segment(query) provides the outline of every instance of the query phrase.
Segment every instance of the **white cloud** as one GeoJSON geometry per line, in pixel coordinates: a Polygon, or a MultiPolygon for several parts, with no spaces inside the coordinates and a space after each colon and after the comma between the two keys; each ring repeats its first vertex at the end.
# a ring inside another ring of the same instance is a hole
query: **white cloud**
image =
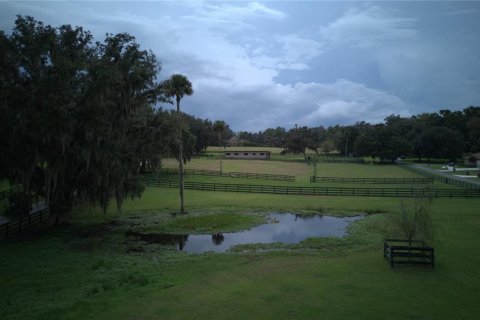
{"type": "Polygon", "coordinates": [[[221,19],[231,20],[236,19],[242,19],[254,17],[269,18],[280,20],[284,19],[286,16],[286,14],[280,11],[269,8],[262,4],[256,2],[252,2],[245,6],[237,6],[218,4],[215,5],[211,4],[206,5],[205,9],[202,9],[205,15],[211,17],[221,19]]]}
{"type": "Polygon", "coordinates": [[[287,59],[295,61],[302,60],[308,60],[313,58],[319,55],[322,51],[322,45],[318,42],[314,40],[302,37],[298,35],[294,34],[288,34],[290,35],[277,36],[276,39],[278,42],[282,44],[282,49],[287,59]]]}
{"type": "Polygon", "coordinates": [[[331,84],[315,84],[314,86],[317,94],[315,106],[311,106],[310,110],[306,111],[302,121],[309,123],[315,122],[319,123],[323,122],[332,123],[338,122],[351,123],[359,120],[359,119],[372,122],[381,122],[387,116],[393,113],[408,117],[411,113],[406,104],[398,97],[393,94],[387,93],[377,89],[369,88],[365,85],[346,80],[339,80],[331,84]]]}
{"type": "Polygon", "coordinates": [[[409,107],[397,96],[347,80],[339,80],[333,83],[322,84],[314,82],[310,83],[298,83],[290,85],[282,85],[272,81],[264,83],[256,87],[247,88],[225,84],[221,89],[215,85],[208,82],[202,83],[202,89],[191,109],[200,108],[204,104],[210,104],[219,107],[211,110],[206,117],[227,119],[233,128],[240,130],[256,130],[279,126],[291,127],[296,123],[300,125],[316,126],[320,125],[349,124],[360,120],[379,122],[392,113],[407,116],[411,114],[409,107]]]}
{"type": "Polygon", "coordinates": [[[341,17],[327,26],[320,28],[320,32],[324,39],[331,45],[340,44],[346,44],[355,47],[362,47],[366,48],[378,45],[386,45],[385,42],[389,42],[414,39],[417,35],[417,31],[411,27],[416,19],[406,18],[398,18],[386,10],[378,6],[371,6],[364,9],[353,8],[349,10],[341,17]]]}
{"type": "Polygon", "coordinates": [[[182,20],[201,24],[204,27],[210,28],[212,31],[229,32],[238,32],[245,29],[254,29],[254,27],[248,20],[257,18],[264,19],[270,19],[280,21],[284,19],[287,15],[280,11],[269,8],[262,4],[256,2],[252,2],[243,6],[218,3],[206,3],[203,5],[197,4],[193,13],[182,16],[182,20]]]}
{"type": "MultiPolygon", "coordinates": [[[[0,3],[0,9],[6,8],[15,13],[28,14],[55,26],[64,23],[83,26],[101,40],[106,32],[128,32],[136,36],[142,48],[153,50],[164,66],[159,78],[167,78],[173,73],[183,73],[193,82],[195,94],[182,100],[182,109],[191,114],[213,120],[224,119],[236,130],[257,130],[277,126],[346,124],[361,120],[376,122],[393,113],[407,115],[418,112],[432,106],[432,101],[443,101],[446,106],[476,104],[480,101],[479,82],[480,67],[476,53],[479,47],[478,30],[471,28],[474,37],[461,41],[456,37],[443,34],[436,39],[422,39],[422,33],[417,32],[415,19],[405,18],[406,14],[390,11],[376,5],[348,10],[340,16],[329,15],[330,22],[312,36],[312,25],[318,30],[317,20],[299,25],[299,16],[288,16],[275,8],[274,2],[265,4],[240,2],[166,2],[150,2],[138,8],[124,2],[113,10],[110,5],[99,3],[0,3]],[[330,62],[320,70],[315,68],[323,59],[330,62]],[[301,81],[306,74],[311,82],[301,81]]],[[[6,17],[5,10],[0,10],[0,17],[6,17]]]]}

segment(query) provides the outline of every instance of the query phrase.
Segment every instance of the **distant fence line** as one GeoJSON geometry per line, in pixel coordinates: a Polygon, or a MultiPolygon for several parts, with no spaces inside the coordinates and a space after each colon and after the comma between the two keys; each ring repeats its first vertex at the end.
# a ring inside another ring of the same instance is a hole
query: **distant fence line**
{"type": "Polygon", "coordinates": [[[434,182],[433,178],[363,178],[341,177],[330,177],[314,176],[310,176],[310,182],[317,182],[324,183],[322,182],[337,183],[341,183],[364,184],[430,184],[434,182]]]}
{"type": "Polygon", "coordinates": [[[372,162],[366,161],[362,158],[347,157],[325,156],[321,156],[309,154],[306,158],[302,155],[273,155],[272,153],[270,160],[279,161],[305,162],[310,164],[315,162],[320,163],[349,163],[364,164],[368,164],[372,162]]]}
{"type": "Polygon", "coordinates": [[[7,199],[11,197],[15,194],[22,191],[22,186],[17,185],[12,188],[6,190],[0,191],[0,200],[2,200],[7,199]]]}
{"type": "Polygon", "coordinates": [[[409,170],[426,177],[429,177],[437,181],[456,186],[466,189],[472,189],[480,192],[480,185],[457,179],[443,176],[444,175],[439,175],[432,172],[427,171],[409,164],[397,163],[402,167],[409,170]]]}
{"type": "MultiPolygon", "coordinates": [[[[184,169],[184,173],[193,175],[216,176],[238,178],[256,179],[263,180],[288,181],[295,182],[295,176],[287,175],[264,174],[258,173],[233,172],[222,172],[214,170],[194,169],[184,169]]],[[[178,174],[179,170],[175,168],[164,168],[160,170],[161,173],[178,174]]]]}
{"type": "MultiPolygon", "coordinates": [[[[351,163],[368,164],[373,163],[362,158],[349,157],[329,156],[324,156],[313,154],[307,154],[306,158],[303,154],[277,154],[272,153],[269,159],[266,160],[258,159],[264,161],[275,161],[298,162],[314,162],[314,161],[326,163],[351,163]]],[[[200,158],[219,159],[223,159],[223,150],[222,153],[217,152],[209,153],[200,153],[192,156],[192,158],[200,158]]]]}
{"type": "Polygon", "coordinates": [[[221,159],[223,157],[223,153],[199,153],[191,156],[191,158],[204,158],[221,159]]]}
{"type": "MultiPolygon", "coordinates": [[[[184,182],[185,189],[208,191],[238,192],[276,194],[299,195],[313,195],[336,196],[352,196],[375,197],[432,197],[434,198],[447,197],[451,198],[456,197],[480,197],[480,191],[471,189],[429,189],[401,188],[353,188],[331,187],[308,187],[286,186],[260,185],[232,184],[209,183],[195,182],[184,182]]],[[[179,181],[169,180],[162,180],[158,181],[151,179],[142,179],[141,182],[147,186],[156,187],[179,188],[179,181]]]]}
{"type": "Polygon", "coordinates": [[[357,163],[362,164],[371,163],[362,158],[348,157],[336,157],[320,156],[315,156],[313,160],[313,161],[331,163],[357,163]]]}

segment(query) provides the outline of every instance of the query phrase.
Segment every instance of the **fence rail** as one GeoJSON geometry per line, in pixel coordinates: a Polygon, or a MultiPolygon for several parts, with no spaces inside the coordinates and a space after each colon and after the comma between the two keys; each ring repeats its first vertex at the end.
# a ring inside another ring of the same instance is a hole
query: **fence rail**
{"type": "Polygon", "coordinates": [[[341,177],[332,177],[312,176],[310,178],[310,182],[321,182],[342,183],[365,184],[430,184],[434,182],[433,178],[363,178],[341,177]]]}
{"type": "Polygon", "coordinates": [[[414,265],[431,265],[434,269],[435,261],[434,248],[426,245],[423,241],[412,240],[412,241],[400,239],[386,239],[384,242],[384,256],[389,262],[392,269],[397,264],[403,265],[407,264],[414,265]]]}
{"type": "Polygon", "coordinates": [[[0,200],[2,200],[7,199],[11,197],[15,194],[21,191],[22,189],[22,187],[18,185],[6,190],[0,191],[0,200]]]}
{"type": "MultiPolygon", "coordinates": [[[[295,176],[287,175],[264,174],[258,173],[233,172],[222,172],[214,170],[194,169],[184,169],[184,173],[193,175],[216,176],[238,178],[258,179],[263,180],[287,181],[291,181],[291,182],[295,181],[295,176]]],[[[172,174],[173,173],[178,174],[179,170],[175,168],[163,168],[159,172],[172,174]]]]}
{"type": "Polygon", "coordinates": [[[362,158],[338,157],[316,157],[314,160],[314,161],[327,163],[358,163],[362,164],[371,163],[367,161],[366,161],[362,158]]]}
{"type": "MultiPolygon", "coordinates": [[[[207,191],[239,192],[256,193],[280,194],[295,195],[315,195],[338,196],[352,196],[375,197],[431,197],[435,198],[446,197],[450,198],[457,197],[480,197],[480,191],[471,189],[433,189],[399,188],[353,188],[331,187],[309,187],[287,186],[259,185],[233,184],[208,183],[196,182],[185,182],[184,189],[207,191]]],[[[169,180],[162,180],[158,181],[151,179],[142,179],[141,182],[147,186],[156,187],[179,188],[179,181],[169,180]]]]}
{"type": "Polygon", "coordinates": [[[426,170],[422,170],[422,169],[410,164],[398,163],[402,167],[409,170],[421,175],[431,178],[437,181],[456,186],[466,189],[473,189],[480,193],[480,185],[472,183],[451,177],[447,177],[443,175],[437,174],[426,170]]]}
{"type": "Polygon", "coordinates": [[[0,225],[0,237],[6,239],[13,234],[22,230],[33,227],[33,225],[43,221],[43,217],[47,211],[45,207],[41,209],[33,212],[22,216],[13,220],[7,222],[0,225]],[[3,237],[1,236],[3,233],[3,237]]]}

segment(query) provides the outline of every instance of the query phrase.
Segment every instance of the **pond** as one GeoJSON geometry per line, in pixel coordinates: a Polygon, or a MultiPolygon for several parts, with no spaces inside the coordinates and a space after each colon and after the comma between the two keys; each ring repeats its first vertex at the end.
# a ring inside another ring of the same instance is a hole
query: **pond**
{"type": "Polygon", "coordinates": [[[223,252],[236,245],[242,244],[283,242],[284,243],[298,243],[310,237],[343,237],[346,233],[346,227],[352,222],[363,218],[363,216],[343,217],[321,216],[317,215],[313,216],[308,216],[295,214],[273,213],[268,216],[268,223],[257,226],[245,231],[224,233],[218,233],[210,235],[183,235],[161,234],[151,234],[129,233],[145,242],[176,246],[177,250],[192,253],[201,253],[210,251],[217,252],[223,252]]]}

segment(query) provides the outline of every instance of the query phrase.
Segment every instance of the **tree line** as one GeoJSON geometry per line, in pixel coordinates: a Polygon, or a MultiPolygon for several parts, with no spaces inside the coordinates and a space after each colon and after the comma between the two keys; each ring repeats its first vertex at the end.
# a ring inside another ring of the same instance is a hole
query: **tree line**
{"type": "Polygon", "coordinates": [[[29,17],[18,16],[11,35],[0,30],[0,179],[23,186],[24,192],[14,199],[11,210],[25,213],[32,195],[43,197],[52,215],[59,218],[79,203],[88,202],[100,205],[104,213],[113,200],[119,209],[126,198],[140,196],[143,188],[139,183],[139,176],[146,170],[159,170],[162,158],[176,157],[180,167],[194,154],[202,152],[210,145],[225,146],[232,137],[245,145],[258,145],[284,148],[285,152],[304,153],[308,149],[327,154],[335,151],[345,155],[369,156],[382,160],[392,160],[402,155],[415,155],[421,159],[434,157],[455,158],[467,152],[480,152],[480,107],[470,107],[460,111],[442,110],[438,113],[427,113],[407,118],[391,115],[381,124],[358,123],[348,126],[317,127],[271,128],[257,133],[241,132],[235,134],[225,121],[202,119],[181,112],[179,102],[185,96],[193,93],[191,83],[183,75],[174,75],[164,81],[157,80],[162,65],[151,51],[142,50],[134,37],[126,33],[107,34],[102,41],[94,41],[93,36],[81,27],[67,25],[52,27],[29,17]],[[162,103],[176,104],[176,111],[156,107],[162,103]]]}
{"type": "Polygon", "coordinates": [[[10,209],[14,212],[26,212],[32,195],[43,197],[52,215],[59,218],[79,203],[87,201],[99,205],[105,211],[113,200],[120,209],[125,198],[140,196],[143,188],[138,181],[139,176],[145,169],[159,169],[162,158],[173,156],[181,161],[203,150],[218,138],[211,121],[155,107],[160,103],[173,103],[178,96],[171,86],[173,77],[163,82],[156,80],[162,66],[152,52],[141,49],[134,37],[126,33],[107,34],[102,41],[95,41],[89,31],[68,25],[52,27],[29,17],[18,16],[11,34],[0,31],[0,179],[24,186],[24,192],[16,196],[10,209]]]}
{"type": "Polygon", "coordinates": [[[369,156],[374,159],[378,158],[381,162],[392,161],[402,156],[411,156],[416,157],[420,160],[434,158],[457,159],[466,154],[480,152],[480,107],[471,106],[460,111],[441,110],[437,113],[424,113],[410,117],[401,117],[397,114],[386,117],[384,123],[372,124],[365,122],[358,122],[353,125],[342,126],[338,125],[325,128],[321,126],[317,127],[295,127],[289,130],[281,127],[271,128],[255,133],[240,131],[237,136],[241,144],[253,146],[267,146],[284,148],[286,152],[299,153],[305,153],[307,148],[318,153],[329,154],[334,151],[347,156],[369,156]]]}

